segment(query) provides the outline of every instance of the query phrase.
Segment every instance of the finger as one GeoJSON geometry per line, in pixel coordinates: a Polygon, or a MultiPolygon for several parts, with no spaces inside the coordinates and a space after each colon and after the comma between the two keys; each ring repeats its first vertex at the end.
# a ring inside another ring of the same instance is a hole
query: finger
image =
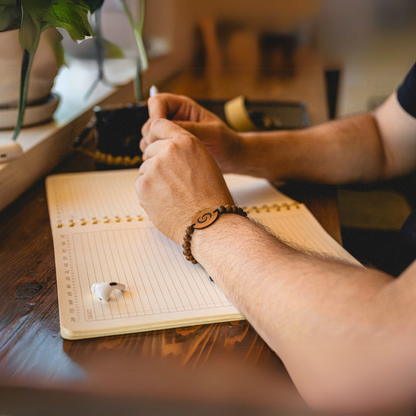
{"type": "Polygon", "coordinates": [[[157,155],[162,150],[166,147],[167,140],[158,140],[148,145],[143,154],[143,161],[147,161],[157,155]]]}
{"type": "Polygon", "coordinates": [[[143,127],[142,132],[142,138],[140,142],[140,148],[143,153],[144,153],[147,147],[152,143],[158,140],[164,139],[166,137],[158,137],[153,134],[151,127],[154,121],[156,123],[160,120],[167,120],[165,119],[149,119],[143,127]]]}
{"type": "Polygon", "coordinates": [[[141,131],[142,135],[142,137],[144,137],[149,133],[151,124],[153,120],[153,118],[149,118],[146,122],[142,127],[141,131]]]}
{"type": "Polygon", "coordinates": [[[175,121],[175,125],[176,124],[180,127],[196,137],[200,139],[201,139],[205,136],[206,136],[208,130],[210,126],[209,123],[203,122],[178,121],[175,121]]]}
{"type": "Polygon", "coordinates": [[[149,133],[146,138],[147,145],[149,145],[155,141],[160,140],[172,139],[176,136],[185,134],[190,136],[191,134],[187,131],[174,122],[166,119],[156,119],[152,122],[149,133]]]}
{"type": "Polygon", "coordinates": [[[149,161],[145,161],[140,165],[139,170],[139,177],[144,175],[149,168],[150,161],[149,163],[149,161]]]}
{"type": "Polygon", "coordinates": [[[140,141],[139,146],[141,151],[144,152],[146,148],[148,145],[147,140],[147,136],[143,136],[141,140],[140,141]]]}
{"type": "Polygon", "coordinates": [[[172,117],[180,110],[183,103],[185,97],[171,94],[162,93],[148,99],[149,118],[168,118],[172,117]]]}
{"type": "Polygon", "coordinates": [[[186,96],[165,93],[163,94],[159,94],[153,97],[149,98],[148,102],[149,118],[153,119],[156,118],[167,118],[173,120],[193,121],[195,122],[200,121],[210,113],[207,110],[190,98],[186,96]]]}
{"type": "MultiPolygon", "coordinates": [[[[148,104],[149,118],[142,127],[142,136],[144,139],[149,133],[153,120],[160,118],[166,118],[171,119],[177,116],[186,119],[187,116],[183,110],[183,107],[189,108],[190,104],[194,102],[186,97],[177,95],[164,93],[165,94],[159,94],[148,99],[148,104]]],[[[143,147],[142,152],[148,144],[146,138],[143,142],[143,147]]]]}
{"type": "Polygon", "coordinates": [[[171,139],[179,134],[191,135],[190,133],[173,122],[166,119],[155,119],[151,121],[149,130],[147,134],[141,140],[140,144],[140,148],[142,151],[144,153],[149,145],[159,140],[164,140],[171,139]]]}

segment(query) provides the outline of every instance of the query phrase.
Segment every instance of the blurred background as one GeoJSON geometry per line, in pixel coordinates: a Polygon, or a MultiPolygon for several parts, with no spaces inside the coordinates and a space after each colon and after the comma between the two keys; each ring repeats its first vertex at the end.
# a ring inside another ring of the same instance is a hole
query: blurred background
{"type": "MultiPolygon", "coordinates": [[[[416,2],[412,0],[290,0],[259,0],[255,2],[248,0],[148,0],[145,27],[145,36],[153,73],[157,73],[156,79],[163,79],[185,68],[193,68],[197,71],[219,71],[230,67],[256,71],[282,77],[290,77],[294,70],[291,66],[293,53],[299,47],[309,47],[321,55],[329,84],[330,111],[332,116],[343,116],[372,108],[395,89],[416,59],[416,2]]],[[[126,28],[128,24],[119,0],[106,0],[103,15],[103,31],[106,38],[122,48],[126,57],[134,57],[137,52],[133,36],[126,28]]],[[[71,54],[81,54],[83,49],[67,40],[66,49],[71,54]]],[[[140,8],[140,0],[128,0],[129,6],[137,18],[140,8]]]]}

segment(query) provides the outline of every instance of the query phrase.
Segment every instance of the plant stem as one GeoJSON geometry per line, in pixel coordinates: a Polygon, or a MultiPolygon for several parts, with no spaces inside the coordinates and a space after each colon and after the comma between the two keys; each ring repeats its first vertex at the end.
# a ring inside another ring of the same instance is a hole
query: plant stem
{"type": "Polygon", "coordinates": [[[141,76],[142,71],[146,71],[148,67],[148,62],[146,53],[143,42],[142,35],[144,23],[145,15],[145,0],[141,0],[141,14],[139,24],[135,25],[129,9],[127,5],[126,0],[121,0],[124,10],[129,21],[135,36],[138,47],[139,56],[137,61],[136,82],[136,98],[139,102],[143,100],[141,76]]]}
{"type": "MultiPolygon", "coordinates": [[[[29,82],[30,73],[34,57],[34,53],[31,53],[25,49],[23,55],[21,71],[21,77],[19,99],[18,116],[12,139],[12,140],[16,140],[21,130],[23,123],[26,108],[28,92],[29,82]]],[[[38,38],[37,43],[40,42],[38,38]]]]}

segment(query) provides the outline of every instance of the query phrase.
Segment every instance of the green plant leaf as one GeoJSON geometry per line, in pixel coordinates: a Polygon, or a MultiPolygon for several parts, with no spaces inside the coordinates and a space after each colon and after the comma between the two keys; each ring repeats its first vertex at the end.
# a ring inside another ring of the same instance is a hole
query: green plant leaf
{"type": "Polygon", "coordinates": [[[23,15],[30,15],[32,19],[35,23],[39,30],[43,31],[50,27],[57,27],[65,29],[69,34],[73,40],[81,40],[88,36],[92,36],[92,31],[88,21],[88,6],[84,1],[78,0],[36,0],[36,3],[32,0],[21,0],[23,15]]]}
{"type": "Polygon", "coordinates": [[[111,42],[105,39],[103,39],[104,44],[105,56],[108,59],[119,59],[124,57],[124,53],[123,52],[118,46],[111,42]]]}
{"type": "Polygon", "coordinates": [[[20,28],[21,22],[21,10],[19,7],[15,6],[0,5],[0,32],[17,29],[20,28]]]}
{"type": "Polygon", "coordinates": [[[63,36],[57,31],[55,31],[50,33],[47,39],[53,50],[54,54],[55,55],[58,68],[62,66],[67,66],[65,59],[64,48],[63,50],[62,42],[63,36]]]}
{"type": "MultiPolygon", "coordinates": [[[[37,49],[42,32],[50,27],[57,27],[65,29],[74,40],[81,40],[88,36],[92,36],[92,31],[88,21],[89,4],[82,0],[20,0],[21,4],[21,11],[22,15],[19,36],[20,43],[24,50],[19,98],[18,117],[13,137],[14,141],[18,136],[22,126],[25,112],[29,82],[29,76],[33,61],[34,56],[37,49]]],[[[9,4],[13,0],[0,0],[9,4]]]]}
{"type": "Polygon", "coordinates": [[[104,0],[85,0],[85,2],[89,8],[90,12],[93,13],[100,8],[103,4],[104,0]]]}
{"type": "Polygon", "coordinates": [[[73,40],[81,40],[88,36],[94,36],[88,21],[88,7],[85,3],[75,4],[71,1],[67,0],[61,0],[58,4],[54,4],[52,8],[54,15],[51,16],[50,21],[50,25],[54,27],[59,27],[66,30],[73,40]]]}
{"type": "Polygon", "coordinates": [[[19,97],[18,116],[12,140],[16,140],[22,127],[25,113],[29,82],[29,78],[34,56],[40,40],[41,32],[38,22],[35,22],[29,14],[23,12],[21,26],[19,34],[20,42],[24,50],[23,55],[21,75],[19,97]]]}

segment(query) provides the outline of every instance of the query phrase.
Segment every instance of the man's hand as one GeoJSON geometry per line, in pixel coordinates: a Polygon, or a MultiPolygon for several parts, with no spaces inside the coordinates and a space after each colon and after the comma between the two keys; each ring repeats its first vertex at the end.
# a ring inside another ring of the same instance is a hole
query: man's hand
{"type": "Polygon", "coordinates": [[[139,177],[136,182],[136,188],[140,203],[150,217],[153,223],[162,233],[175,242],[181,244],[185,230],[191,223],[192,217],[198,212],[206,208],[220,205],[233,204],[233,200],[222,175],[216,163],[199,140],[194,136],[174,123],[165,119],[155,119],[148,125],[149,133],[154,139],[145,149],[143,156],[144,161],[139,170],[139,177]]]}
{"type": "Polygon", "coordinates": [[[227,173],[236,172],[238,166],[242,159],[242,140],[238,133],[229,128],[223,121],[188,97],[169,94],[158,94],[148,100],[149,116],[149,121],[143,126],[142,131],[143,138],[140,145],[142,151],[159,138],[152,134],[150,127],[154,119],[161,118],[166,118],[172,120],[178,125],[185,129],[201,141],[217,162],[222,172],[227,173]]]}

